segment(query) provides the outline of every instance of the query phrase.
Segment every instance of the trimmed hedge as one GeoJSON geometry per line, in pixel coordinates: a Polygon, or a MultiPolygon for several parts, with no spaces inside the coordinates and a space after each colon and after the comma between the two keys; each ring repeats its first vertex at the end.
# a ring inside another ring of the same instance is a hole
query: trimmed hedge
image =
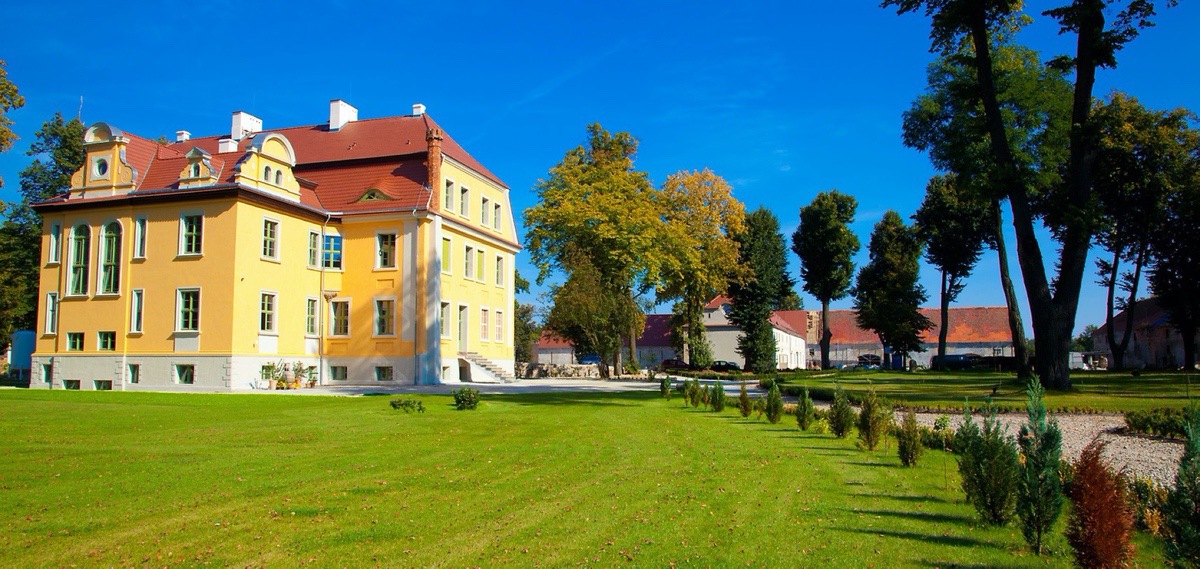
{"type": "Polygon", "coordinates": [[[1186,433],[1184,428],[1185,420],[1185,410],[1178,408],[1155,408],[1147,410],[1130,411],[1125,413],[1125,420],[1129,430],[1136,433],[1177,438],[1186,438],[1186,433]]]}

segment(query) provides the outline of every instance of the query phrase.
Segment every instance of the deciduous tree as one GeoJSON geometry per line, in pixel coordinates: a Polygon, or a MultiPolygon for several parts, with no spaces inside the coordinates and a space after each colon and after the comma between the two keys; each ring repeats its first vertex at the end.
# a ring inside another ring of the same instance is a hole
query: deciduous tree
{"type": "Polygon", "coordinates": [[[817,194],[812,203],[800,209],[800,223],[792,237],[792,249],[800,259],[800,272],[804,290],[821,302],[822,328],[820,342],[822,370],[830,367],[829,349],[832,336],[828,315],[830,302],[843,298],[849,293],[854,270],[853,256],[858,252],[860,245],[858,238],[848,227],[854,220],[857,203],[854,197],[831,190],[817,194]]]}
{"type": "MultiPolygon", "coordinates": [[[[932,323],[919,311],[920,305],[928,299],[925,290],[919,283],[919,261],[923,246],[914,229],[905,225],[897,212],[889,210],[874,227],[868,247],[871,260],[860,270],[854,292],[856,317],[859,326],[876,332],[886,352],[904,354],[924,350],[921,346],[921,334],[932,327],[932,323]]],[[[891,358],[885,358],[885,367],[891,358]]]]}
{"type": "Polygon", "coordinates": [[[1193,370],[1196,363],[1195,347],[1197,330],[1200,325],[1200,177],[1199,168],[1192,162],[1191,182],[1169,197],[1162,230],[1157,232],[1151,245],[1155,263],[1150,272],[1150,285],[1161,306],[1168,314],[1169,321],[1182,337],[1184,352],[1184,369],[1193,370]]]}
{"type": "MultiPolygon", "coordinates": [[[[0,153],[8,151],[12,146],[17,137],[11,129],[13,122],[7,115],[10,111],[23,107],[25,99],[20,94],[15,84],[8,78],[4,60],[0,60],[0,153]]],[[[0,178],[0,188],[4,181],[0,178]]]]}

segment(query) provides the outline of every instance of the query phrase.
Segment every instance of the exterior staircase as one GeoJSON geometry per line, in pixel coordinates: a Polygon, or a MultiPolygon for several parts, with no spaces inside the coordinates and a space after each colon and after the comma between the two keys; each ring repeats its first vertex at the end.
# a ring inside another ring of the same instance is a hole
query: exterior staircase
{"type": "Polygon", "coordinates": [[[469,361],[474,367],[481,368],[493,377],[487,378],[480,378],[472,377],[472,382],[477,383],[511,383],[516,381],[511,369],[506,370],[487,358],[475,352],[461,351],[457,354],[459,358],[469,361]]]}

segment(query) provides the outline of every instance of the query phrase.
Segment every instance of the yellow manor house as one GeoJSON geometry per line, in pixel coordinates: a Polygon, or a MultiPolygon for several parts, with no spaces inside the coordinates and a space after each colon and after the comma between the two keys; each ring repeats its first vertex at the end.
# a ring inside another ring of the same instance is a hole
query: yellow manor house
{"type": "Polygon", "coordinates": [[[511,380],[513,364],[514,255],[519,251],[508,187],[445,134],[418,103],[408,116],[358,120],[357,109],[340,100],[331,101],[328,123],[266,130],[259,118],[235,111],[229,135],[196,137],[179,130],[173,143],[161,144],[97,122],[85,134],[86,163],[72,178],[69,193],[33,205],[43,218],[38,337],[31,386],[70,389],[243,390],[265,388],[264,367],[275,363],[316,368],[309,378],[320,385],[425,384],[511,380]]]}

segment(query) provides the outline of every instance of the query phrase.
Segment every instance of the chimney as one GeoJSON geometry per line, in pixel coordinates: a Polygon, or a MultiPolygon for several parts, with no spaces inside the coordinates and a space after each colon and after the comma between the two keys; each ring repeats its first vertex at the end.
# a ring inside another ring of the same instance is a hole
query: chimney
{"type": "Polygon", "coordinates": [[[235,111],[232,116],[232,120],[230,136],[235,141],[241,139],[250,133],[262,132],[262,121],[261,119],[243,111],[235,111]]]}
{"type": "Polygon", "coordinates": [[[351,105],[340,99],[335,99],[330,101],[329,119],[329,131],[335,131],[340,130],[345,124],[358,120],[358,110],[351,105]]]}
{"type": "Polygon", "coordinates": [[[427,156],[428,186],[431,192],[431,197],[429,201],[429,209],[435,213],[440,212],[441,204],[442,179],[441,175],[442,155],[442,143],[443,137],[439,128],[432,128],[427,130],[426,140],[427,144],[427,156]]]}
{"type": "Polygon", "coordinates": [[[227,139],[220,139],[218,149],[219,153],[228,153],[237,151],[239,145],[237,140],[231,139],[225,138],[227,139]]]}
{"type": "Polygon", "coordinates": [[[175,142],[184,142],[190,140],[190,132],[185,130],[177,130],[176,133],[175,142]]]}
{"type": "Polygon", "coordinates": [[[423,116],[426,111],[426,106],[420,103],[412,104],[412,111],[413,116],[423,116]]]}

